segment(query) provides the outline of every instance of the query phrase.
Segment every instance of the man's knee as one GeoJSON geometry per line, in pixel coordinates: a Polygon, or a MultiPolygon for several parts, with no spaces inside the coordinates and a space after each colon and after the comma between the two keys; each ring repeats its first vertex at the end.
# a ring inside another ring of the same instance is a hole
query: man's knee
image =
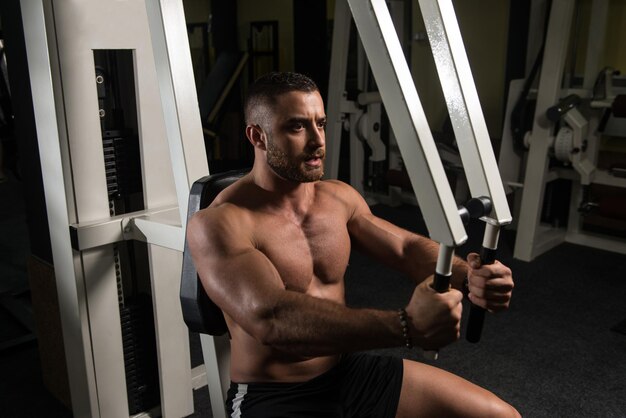
{"type": "Polygon", "coordinates": [[[491,412],[488,417],[501,418],[521,418],[521,416],[517,410],[512,406],[504,401],[495,397],[490,403],[489,408],[491,412]]]}

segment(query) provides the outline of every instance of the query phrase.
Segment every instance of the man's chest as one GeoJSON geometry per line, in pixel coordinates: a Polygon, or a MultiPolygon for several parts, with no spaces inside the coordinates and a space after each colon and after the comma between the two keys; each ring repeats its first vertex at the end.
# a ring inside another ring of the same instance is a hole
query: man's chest
{"type": "Polygon", "coordinates": [[[331,216],[314,216],[301,223],[297,223],[281,217],[269,217],[260,221],[255,229],[258,248],[268,257],[278,271],[287,289],[306,292],[313,286],[321,286],[335,284],[343,280],[350,254],[350,239],[345,220],[331,216]]]}

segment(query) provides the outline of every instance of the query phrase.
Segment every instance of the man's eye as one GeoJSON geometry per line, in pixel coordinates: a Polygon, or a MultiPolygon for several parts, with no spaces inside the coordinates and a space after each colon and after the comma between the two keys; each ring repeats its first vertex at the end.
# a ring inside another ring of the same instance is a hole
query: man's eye
{"type": "Polygon", "coordinates": [[[296,123],[292,125],[292,130],[296,131],[301,130],[304,128],[304,125],[300,123],[296,123]]]}
{"type": "Polygon", "coordinates": [[[325,120],[324,122],[320,122],[316,125],[318,125],[318,128],[325,129],[327,125],[327,123],[325,120]]]}

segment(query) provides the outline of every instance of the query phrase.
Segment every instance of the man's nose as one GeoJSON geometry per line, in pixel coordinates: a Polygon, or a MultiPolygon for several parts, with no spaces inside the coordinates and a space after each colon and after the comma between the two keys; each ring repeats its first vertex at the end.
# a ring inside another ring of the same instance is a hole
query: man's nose
{"type": "Polygon", "coordinates": [[[309,145],[311,146],[315,146],[316,148],[325,146],[325,133],[324,129],[316,127],[313,127],[310,132],[309,137],[309,145]]]}

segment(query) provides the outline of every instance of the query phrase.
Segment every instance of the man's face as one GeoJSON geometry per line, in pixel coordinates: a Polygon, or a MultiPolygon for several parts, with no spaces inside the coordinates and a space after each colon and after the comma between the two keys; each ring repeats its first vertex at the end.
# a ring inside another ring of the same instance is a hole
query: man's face
{"type": "Polygon", "coordinates": [[[326,118],[322,99],[318,92],[289,92],[278,97],[271,120],[271,129],[267,132],[266,154],[267,162],[271,169],[279,176],[284,179],[298,182],[312,182],[321,179],[324,173],[325,141],[325,134],[326,118]]]}

